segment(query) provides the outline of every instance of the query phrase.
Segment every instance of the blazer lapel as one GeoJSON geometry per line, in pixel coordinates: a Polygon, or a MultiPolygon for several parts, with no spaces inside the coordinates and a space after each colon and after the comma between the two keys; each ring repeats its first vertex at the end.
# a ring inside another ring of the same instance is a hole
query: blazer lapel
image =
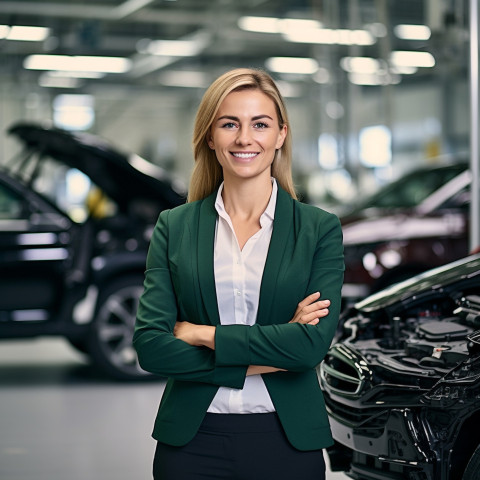
{"type": "Polygon", "coordinates": [[[262,279],[260,291],[260,299],[257,318],[260,324],[267,323],[265,320],[271,318],[272,306],[276,291],[276,280],[279,276],[281,270],[284,253],[290,235],[292,234],[294,221],[293,214],[293,202],[291,196],[278,185],[277,201],[275,211],[275,216],[273,224],[273,230],[262,279]]]}
{"type": "Polygon", "coordinates": [[[203,200],[200,207],[200,212],[198,220],[198,239],[196,247],[197,263],[198,268],[197,272],[201,295],[209,320],[213,326],[220,323],[217,303],[214,273],[214,263],[213,259],[215,230],[217,214],[215,208],[215,202],[217,191],[203,200]]]}

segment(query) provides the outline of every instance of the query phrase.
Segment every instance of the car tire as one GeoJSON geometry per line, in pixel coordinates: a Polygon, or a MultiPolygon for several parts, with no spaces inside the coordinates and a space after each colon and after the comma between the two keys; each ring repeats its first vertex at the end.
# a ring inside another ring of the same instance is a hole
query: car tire
{"type": "Polygon", "coordinates": [[[468,463],[462,478],[462,480],[474,480],[478,479],[478,474],[480,470],[480,444],[474,452],[468,463]]]}
{"type": "Polygon", "coordinates": [[[88,337],[88,348],[91,359],[108,375],[121,380],[130,380],[151,379],[156,377],[142,369],[139,365],[136,353],[133,347],[132,343],[136,314],[140,297],[143,291],[143,277],[139,275],[129,275],[112,282],[100,292],[94,320],[88,337]]]}

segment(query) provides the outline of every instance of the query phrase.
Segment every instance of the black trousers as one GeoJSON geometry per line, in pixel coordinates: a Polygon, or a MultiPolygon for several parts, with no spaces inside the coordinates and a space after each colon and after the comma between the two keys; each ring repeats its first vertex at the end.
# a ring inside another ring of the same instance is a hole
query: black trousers
{"type": "Polygon", "coordinates": [[[185,446],[177,447],[158,442],[154,458],[153,473],[154,480],[205,480],[210,479],[239,480],[325,480],[325,464],[322,450],[300,451],[291,446],[284,433],[276,413],[238,415],[238,414],[207,414],[195,438],[185,446]]]}

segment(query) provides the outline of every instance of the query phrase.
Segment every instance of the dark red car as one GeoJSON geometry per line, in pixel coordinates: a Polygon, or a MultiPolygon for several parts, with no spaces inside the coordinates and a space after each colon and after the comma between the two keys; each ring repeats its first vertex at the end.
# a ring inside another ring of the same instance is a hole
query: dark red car
{"type": "Polygon", "coordinates": [[[468,226],[471,174],[466,163],[459,163],[440,167],[417,170],[393,183],[366,201],[349,214],[341,217],[344,236],[346,272],[345,271],[344,299],[357,299],[416,274],[463,257],[468,254],[468,226]]]}

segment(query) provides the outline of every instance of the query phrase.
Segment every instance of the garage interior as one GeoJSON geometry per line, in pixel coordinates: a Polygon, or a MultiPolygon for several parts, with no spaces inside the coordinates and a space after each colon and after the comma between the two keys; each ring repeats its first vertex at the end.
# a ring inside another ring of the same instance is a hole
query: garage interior
{"type": "MultiPolygon", "coordinates": [[[[418,169],[431,169],[464,162],[470,165],[473,175],[470,217],[469,252],[479,247],[478,152],[478,12],[475,1],[463,0],[127,0],[1,0],[0,5],[0,169],[21,154],[22,146],[7,130],[18,122],[95,135],[121,151],[137,154],[167,172],[181,188],[186,189],[193,164],[191,140],[195,111],[206,88],[219,74],[236,67],[262,68],[272,74],[285,98],[292,126],[294,179],[301,199],[342,216],[363,199],[418,169]]],[[[150,434],[165,381],[119,381],[102,372],[64,338],[49,335],[30,338],[0,338],[0,478],[4,480],[151,479],[151,462],[155,446],[150,434]]],[[[347,480],[346,473],[327,470],[327,480],[347,480]]]]}

